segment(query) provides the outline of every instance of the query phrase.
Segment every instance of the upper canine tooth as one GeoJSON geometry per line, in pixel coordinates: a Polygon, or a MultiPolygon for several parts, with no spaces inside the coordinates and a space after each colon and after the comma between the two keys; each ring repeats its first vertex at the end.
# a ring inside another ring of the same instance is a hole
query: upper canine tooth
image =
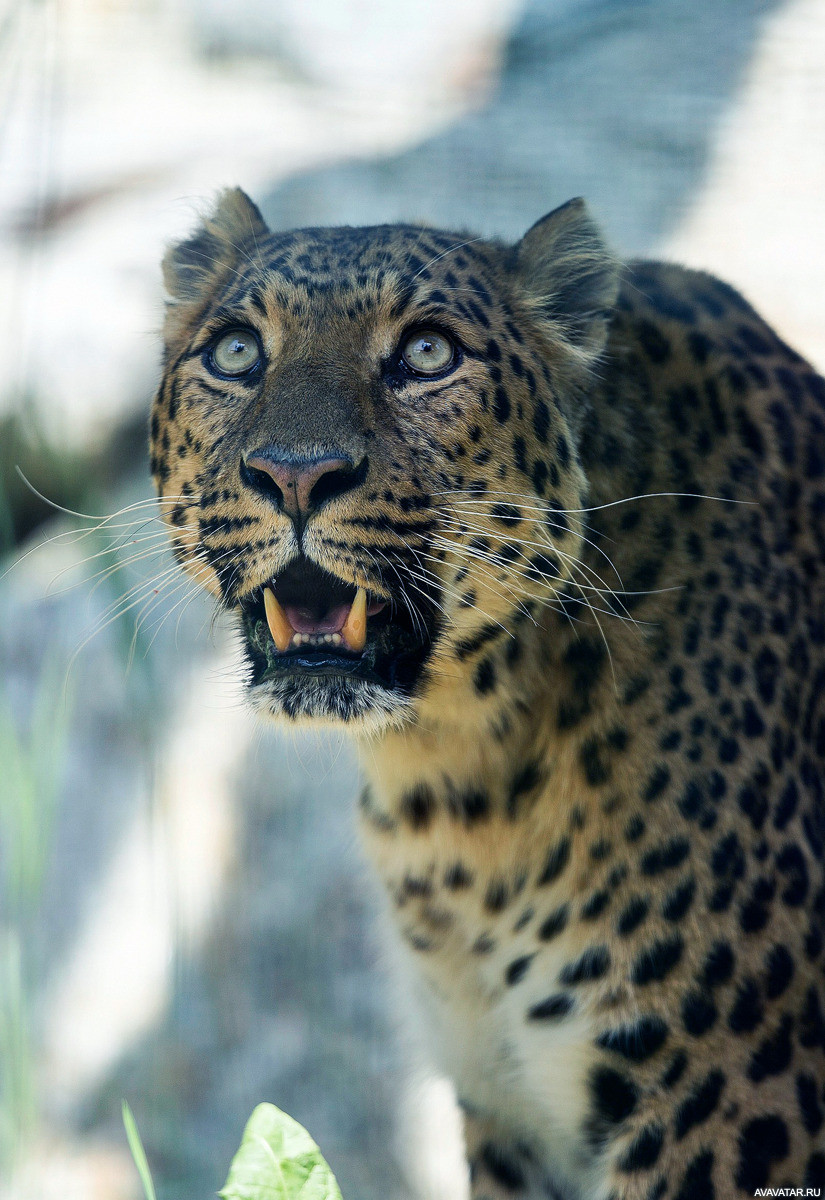
{"type": "Polygon", "coordinates": [[[264,601],[268,625],[274,642],[280,652],[286,651],[290,644],[294,635],[294,631],[283,609],[270,588],[266,587],[264,591],[264,601]]]}
{"type": "Polygon", "coordinates": [[[340,631],[341,637],[349,649],[358,652],[362,651],[366,642],[367,616],[367,601],[366,592],[363,588],[359,587],[346,620],[340,631]]]}

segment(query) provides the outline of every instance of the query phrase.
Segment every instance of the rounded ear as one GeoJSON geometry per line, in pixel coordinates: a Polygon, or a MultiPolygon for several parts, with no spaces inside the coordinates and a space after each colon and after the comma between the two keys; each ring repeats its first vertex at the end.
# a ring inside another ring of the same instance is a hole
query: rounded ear
{"type": "Polygon", "coordinates": [[[239,187],[221,192],[214,209],[192,236],[168,249],[162,263],[164,283],[172,301],[193,302],[202,298],[238,259],[256,250],[258,239],[270,233],[257,206],[239,187]]]}
{"type": "Polygon", "coordinates": [[[555,209],[533,225],[515,247],[517,272],[522,288],[533,302],[540,315],[553,325],[556,332],[579,354],[591,358],[602,352],[607,336],[608,321],[617,297],[619,278],[619,262],[608,248],[583,199],[576,198],[555,209]]]}

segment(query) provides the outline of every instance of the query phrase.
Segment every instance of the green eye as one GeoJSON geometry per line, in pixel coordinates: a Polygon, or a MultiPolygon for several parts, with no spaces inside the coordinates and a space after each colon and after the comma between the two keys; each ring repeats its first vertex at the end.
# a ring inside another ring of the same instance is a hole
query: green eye
{"type": "Polygon", "coordinates": [[[249,330],[237,329],[224,334],[213,346],[210,353],[210,360],[220,372],[227,375],[241,375],[247,373],[259,362],[261,354],[257,337],[249,330]]]}
{"type": "Polygon", "coordinates": [[[414,334],[404,343],[401,353],[402,361],[417,374],[430,375],[439,373],[447,368],[453,360],[455,352],[453,344],[444,334],[426,330],[414,334]]]}

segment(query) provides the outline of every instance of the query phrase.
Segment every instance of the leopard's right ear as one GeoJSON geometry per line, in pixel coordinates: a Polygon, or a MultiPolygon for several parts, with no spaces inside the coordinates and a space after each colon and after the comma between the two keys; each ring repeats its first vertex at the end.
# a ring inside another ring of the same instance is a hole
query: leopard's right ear
{"type": "Polygon", "coordinates": [[[164,283],[172,304],[189,304],[201,301],[231,269],[236,268],[240,259],[255,257],[259,240],[268,234],[269,230],[257,206],[239,187],[223,191],[219,196],[214,209],[192,236],[168,249],[162,263],[164,283]]]}

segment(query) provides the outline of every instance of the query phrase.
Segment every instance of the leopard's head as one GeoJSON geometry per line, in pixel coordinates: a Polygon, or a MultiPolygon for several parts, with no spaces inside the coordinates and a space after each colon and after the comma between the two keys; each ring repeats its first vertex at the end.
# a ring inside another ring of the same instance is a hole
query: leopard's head
{"type": "Polygon", "coordinates": [[[463,687],[464,646],[509,631],[534,607],[552,601],[572,575],[580,548],[586,483],[576,447],[592,369],[602,352],[617,285],[617,269],[582,201],[572,201],[540,220],[515,247],[415,225],[270,231],[250,199],[230,190],[191,238],[171,248],[163,263],[168,302],[163,375],[154,404],[151,429],[153,474],[177,557],[240,620],[252,700],[268,713],[376,730],[411,719],[434,687],[463,687]]]}

